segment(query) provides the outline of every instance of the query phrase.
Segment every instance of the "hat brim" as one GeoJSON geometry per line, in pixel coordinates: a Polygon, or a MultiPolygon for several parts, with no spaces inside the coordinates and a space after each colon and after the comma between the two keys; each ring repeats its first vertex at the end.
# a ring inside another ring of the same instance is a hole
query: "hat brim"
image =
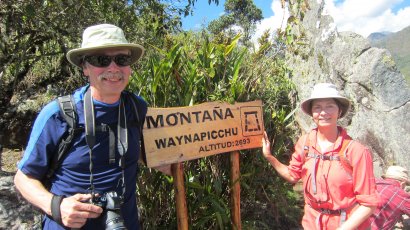
{"type": "Polygon", "coordinates": [[[73,64],[79,67],[81,67],[82,57],[83,59],[84,55],[92,53],[100,50],[112,48],[117,48],[122,49],[120,48],[129,49],[131,52],[131,64],[133,64],[137,62],[143,55],[145,50],[144,49],[141,45],[135,44],[109,44],[111,45],[97,46],[99,47],[82,48],[74,49],[69,51],[66,56],[68,61],[73,64]]]}
{"type": "Polygon", "coordinates": [[[313,100],[318,99],[334,99],[340,102],[341,106],[341,108],[340,108],[342,112],[340,116],[340,118],[344,117],[347,113],[350,107],[350,102],[347,98],[343,97],[315,97],[307,99],[301,103],[301,108],[304,113],[310,116],[312,116],[311,108],[311,104],[313,100]]]}

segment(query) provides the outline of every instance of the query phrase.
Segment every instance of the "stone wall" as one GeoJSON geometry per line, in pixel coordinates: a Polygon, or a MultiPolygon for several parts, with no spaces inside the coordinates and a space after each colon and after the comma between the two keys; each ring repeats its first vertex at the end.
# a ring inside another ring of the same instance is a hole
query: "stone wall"
{"type": "MultiPolygon", "coordinates": [[[[298,46],[298,54],[291,53],[287,54],[287,62],[293,71],[292,78],[297,88],[299,100],[309,97],[314,84],[321,82],[333,82],[352,102],[352,107],[349,115],[341,121],[341,125],[347,128],[349,135],[371,148],[373,155],[376,176],[380,176],[385,168],[393,164],[400,165],[410,170],[410,118],[410,88],[402,74],[398,70],[391,55],[387,50],[371,47],[368,40],[357,34],[350,32],[338,32],[332,18],[326,12],[325,1],[309,1],[310,7],[297,31],[304,37],[304,45],[298,46]]],[[[298,111],[295,118],[303,131],[309,130],[313,124],[311,118],[298,111]]]]}

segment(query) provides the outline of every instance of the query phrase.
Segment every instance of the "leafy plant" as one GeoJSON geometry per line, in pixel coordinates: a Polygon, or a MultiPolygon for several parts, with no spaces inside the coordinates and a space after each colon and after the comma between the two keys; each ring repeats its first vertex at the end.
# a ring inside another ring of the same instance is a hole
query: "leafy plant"
{"type": "MultiPolygon", "coordinates": [[[[253,56],[248,49],[239,45],[240,33],[233,37],[213,36],[203,31],[199,33],[191,32],[174,36],[165,42],[166,46],[161,48],[152,46],[157,52],[148,59],[134,75],[130,83],[130,88],[140,93],[153,107],[187,106],[208,101],[223,101],[230,102],[260,99],[264,100],[265,118],[265,127],[268,133],[275,136],[275,152],[289,151],[292,136],[291,121],[292,107],[288,95],[294,88],[287,77],[288,71],[272,43],[262,45],[264,52],[253,56]]],[[[256,150],[250,150],[241,155],[241,164],[242,208],[244,226],[255,229],[261,226],[280,227],[298,223],[297,200],[290,186],[277,177],[272,169],[256,150]],[[285,206],[284,210],[277,208],[273,213],[266,209],[264,214],[250,210],[262,210],[260,206],[278,207],[277,203],[285,206]],[[265,216],[275,216],[274,221],[266,221],[265,216]],[[289,218],[278,218],[285,213],[289,218]]],[[[231,229],[230,217],[229,194],[231,189],[229,179],[229,154],[218,155],[191,161],[185,163],[186,193],[191,229],[231,229]]],[[[159,173],[155,173],[150,169],[142,168],[142,178],[139,183],[139,191],[142,218],[146,229],[176,226],[176,212],[171,185],[172,179],[159,173]],[[150,214],[154,209],[155,215],[150,214]],[[159,190],[159,185],[164,187],[159,190]]]]}

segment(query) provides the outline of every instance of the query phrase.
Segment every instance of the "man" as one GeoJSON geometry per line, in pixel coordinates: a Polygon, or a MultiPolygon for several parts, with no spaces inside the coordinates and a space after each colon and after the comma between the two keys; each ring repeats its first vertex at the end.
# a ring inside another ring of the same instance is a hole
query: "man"
{"type": "Polygon", "coordinates": [[[50,103],[44,107],[38,116],[33,127],[29,141],[22,159],[18,164],[18,170],[15,177],[15,185],[22,195],[31,203],[39,208],[46,214],[43,220],[43,229],[64,229],[71,228],[94,229],[105,229],[106,225],[111,224],[119,226],[124,224],[127,229],[139,229],[136,199],[136,181],[138,168],[137,163],[140,153],[140,125],[134,121],[144,121],[147,110],[146,102],[141,98],[124,90],[128,84],[131,73],[131,65],[137,62],[144,53],[144,48],[137,44],[128,43],[122,30],[116,26],[107,24],[102,24],[89,27],[84,31],[81,48],[71,50],[66,54],[69,62],[81,68],[84,74],[88,78],[89,84],[73,92],[74,103],[78,116],[78,126],[83,128],[74,138],[72,146],[51,178],[51,186],[49,190],[41,183],[49,167],[52,155],[58,153],[58,145],[62,138],[67,132],[68,125],[62,114],[56,101],[50,103]],[[108,212],[106,208],[113,205],[103,202],[107,200],[113,200],[114,206],[113,211],[108,212]],[[134,113],[136,106],[138,113],[134,113]],[[133,107],[133,102],[138,105],[133,107]]]}
{"type": "Polygon", "coordinates": [[[371,229],[384,229],[382,230],[394,229],[396,223],[401,219],[403,214],[410,215],[410,194],[404,191],[405,185],[410,182],[406,169],[402,167],[398,166],[390,166],[383,177],[383,179],[376,179],[377,189],[380,196],[380,204],[376,210],[370,218],[371,224],[371,229]]]}

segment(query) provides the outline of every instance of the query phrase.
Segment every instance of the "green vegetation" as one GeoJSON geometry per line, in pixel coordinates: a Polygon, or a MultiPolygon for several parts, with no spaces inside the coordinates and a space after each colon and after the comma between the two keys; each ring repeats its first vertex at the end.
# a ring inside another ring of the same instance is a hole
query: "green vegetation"
{"type": "MultiPolygon", "coordinates": [[[[263,101],[265,129],[275,140],[272,152],[285,163],[289,160],[295,133],[292,116],[294,109],[290,96],[294,88],[288,77],[290,72],[283,63],[284,44],[294,46],[296,36],[291,34],[291,29],[273,41],[269,39],[272,35],[268,31],[260,38],[257,50],[251,49],[241,39],[250,34],[227,33],[222,29],[215,33],[205,29],[199,32],[183,32],[180,27],[180,16],[190,13],[195,0],[183,1],[182,8],[179,0],[166,4],[159,0],[135,1],[106,0],[101,1],[42,1],[0,1],[0,27],[1,31],[0,58],[0,85],[2,89],[0,97],[0,113],[3,114],[15,105],[14,97],[41,98],[41,103],[45,103],[44,98],[51,98],[70,91],[85,83],[80,71],[69,64],[63,54],[80,43],[82,30],[89,25],[106,22],[116,24],[123,28],[129,40],[143,45],[147,50],[146,55],[135,68],[129,89],[143,96],[151,107],[187,106],[209,101],[241,102],[259,99],[263,101]]],[[[293,192],[291,185],[281,179],[262,156],[259,149],[241,151],[241,206],[243,229],[288,229],[299,224],[302,211],[297,194],[293,192]]],[[[185,162],[185,181],[190,224],[191,229],[231,229],[229,201],[230,184],[229,177],[229,154],[221,154],[216,156],[185,162]]],[[[138,186],[140,214],[144,229],[175,229],[177,225],[173,185],[173,178],[142,166],[138,186]]],[[[237,6],[241,1],[228,1],[230,10],[245,15],[249,9],[257,16],[246,22],[250,33],[253,24],[260,17],[253,4],[243,7],[237,6]]],[[[16,111],[12,114],[15,119],[25,116],[25,112],[16,111]]],[[[39,108],[30,108],[33,116],[39,108]]],[[[210,0],[210,4],[219,2],[210,0]]]]}
{"type": "MultiPolygon", "coordinates": [[[[226,14],[223,15],[219,18],[210,22],[208,28],[213,34],[217,34],[224,31],[229,30],[231,26],[241,26],[244,35],[242,40],[248,44],[254,31],[256,27],[255,23],[260,21],[263,17],[262,16],[262,11],[256,7],[252,0],[226,0],[224,6],[226,14]]],[[[230,33],[235,33],[234,31],[230,31],[230,33]]]]}
{"type": "MultiPolygon", "coordinates": [[[[210,101],[245,101],[262,99],[265,105],[265,126],[270,134],[275,134],[275,152],[279,153],[290,150],[288,144],[293,131],[286,126],[292,121],[287,116],[293,111],[287,95],[293,87],[286,75],[287,71],[280,58],[273,56],[272,44],[259,44],[264,50],[264,55],[251,54],[245,47],[238,46],[239,35],[232,37],[216,37],[204,31],[198,34],[189,32],[175,36],[165,43],[169,45],[162,49],[156,48],[157,52],[148,59],[135,74],[130,87],[139,90],[140,94],[150,102],[152,106],[164,107],[175,106],[185,106],[210,101]]],[[[259,228],[265,226],[270,229],[291,224],[295,225],[298,221],[300,209],[290,186],[279,179],[257,150],[243,152],[241,159],[242,210],[244,223],[250,228],[259,228]],[[266,217],[274,217],[276,221],[267,221],[266,217]],[[276,211],[271,211],[268,207],[276,207],[276,211]],[[290,218],[281,219],[285,215],[290,218]]],[[[230,227],[229,206],[229,153],[188,162],[185,171],[187,200],[190,218],[190,225],[195,229],[204,229],[215,228],[224,229],[230,227]]],[[[143,208],[142,213],[146,227],[149,229],[155,226],[176,226],[174,211],[172,187],[172,179],[159,173],[155,173],[150,169],[143,169],[138,191],[143,208]]]]}

